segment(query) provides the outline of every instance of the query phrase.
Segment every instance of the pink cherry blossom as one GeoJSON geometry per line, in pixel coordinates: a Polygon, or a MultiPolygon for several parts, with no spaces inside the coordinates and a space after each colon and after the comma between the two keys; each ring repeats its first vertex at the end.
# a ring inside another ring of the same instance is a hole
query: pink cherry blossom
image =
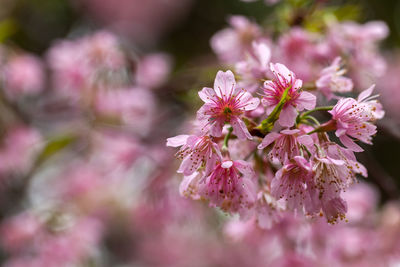
{"type": "Polygon", "coordinates": [[[237,89],[233,72],[229,71],[224,72],[220,71],[217,74],[214,85],[214,89],[205,87],[199,94],[200,98],[206,103],[197,111],[197,117],[202,123],[203,127],[203,131],[208,131],[213,136],[218,137],[222,135],[222,129],[225,123],[230,123],[233,129],[233,133],[240,139],[252,138],[245,124],[241,119],[244,112],[256,109],[258,107],[260,100],[254,97],[249,93],[243,89],[237,89]]]}
{"type": "Polygon", "coordinates": [[[240,160],[236,161],[226,160],[218,164],[210,175],[203,178],[200,182],[199,194],[201,197],[210,201],[210,205],[220,207],[223,211],[232,212],[246,213],[251,208],[252,208],[256,200],[257,196],[256,197],[255,173],[250,163],[240,160]]]}
{"type": "Polygon", "coordinates": [[[372,137],[376,132],[376,126],[371,123],[378,118],[382,118],[384,114],[381,105],[372,99],[375,97],[368,97],[371,95],[374,85],[359,94],[358,100],[351,98],[344,98],[339,100],[338,102],[329,113],[331,113],[333,119],[336,123],[337,128],[336,133],[342,143],[348,148],[356,152],[364,151],[361,147],[356,144],[352,138],[356,139],[368,144],[372,144],[372,137]]]}
{"type": "Polygon", "coordinates": [[[303,213],[303,208],[309,213],[314,213],[317,209],[314,204],[318,198],[318,194],[314,187],[312,166],[308,160],[301,156],[296,156],[291,160],[286,162],[286,164],[277,172],[275,177],[271,183],[271,194],[277,199],[285,199],[287,206],[290,210],[297,210],[303,213]]]}
{"type": "Polygon", "coordinates": [[[340,64],[341,58],[337,57],[330,66],[326,67],[321,71],[320,76],[316,83],[317,88],[326,96],[328,100],[332,99],[334,93],[338,92],[339,93],[343,93],[352,91],[353,87],[353,83],[351,79],[343,76],[345,70],[340,68],[340,64]]]}
{"type": "Polygon", "coordinates": [[[314,179],[315,185],[319,195],[318,196],[322,210],[329,223],[336,223],[337,219],[343,219],[347,210],[347,204],[339,195],[354,182],[355,176],[354,172],[348,169],[346,163],[342,160],[337,160],[330,157],[321,155],[321,156],[314,157],[313,170],[315,174],[314,179]]]}
{"type": "Polygon", "coordinates": [[[181,145],[181,148],[176,155],[179,158],[183,160],[178,172],[182,173],[186,176],[190,176],[200,168],[204,164],[205,168],[205,172],[207,176],[215,167],[217,161],[221,158],[218,145],[212,141],[211,136],[200,136],[200,137],[193,135],[190,136],[186,135],[180,135],[175,137],[169,138],[167,140],[167,146],[177,147],[181,145]]]}
{"type": "Polygon", "coordinates": [[[277,159],[283,164],[287,159],[291,159],[300,154],[300,145],[304,145],[307,147],[312,147],[313,141],[311,136],[307,135],[300,135],[301,130],[296,129],[292,130],[282,130],[280,133],[272,132],[266,135],[257,149],[262,149],[274,143],[273,147],[268,155],[271,160],[277,159]]]}
{"type": "Polygon", "coordinates": [[[267,114],[271,113],[274,108],[280,101],[285,90],[289,88],[287,99],[281,113],[278,121],[281,126],[286,127],[290,127],[295,124],[295,119],[299,111],[306,109],[309,110],[314,108],[316,104],[316,98],[312,93],[301,91],[302,81],[296,78],[295,74],[288,69],[283,64],[277,63],[275,64],[271,63],[270,68],[274,76],[274,80],[264,82],[264,93],[262,101],[263,105],[267,107],[267,114]]]}

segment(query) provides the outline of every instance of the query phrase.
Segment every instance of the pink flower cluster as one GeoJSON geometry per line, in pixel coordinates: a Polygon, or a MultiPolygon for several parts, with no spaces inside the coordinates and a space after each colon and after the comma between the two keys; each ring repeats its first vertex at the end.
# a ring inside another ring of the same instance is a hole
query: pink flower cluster
{"type": "MultiPolygon", "coordinates": [[[[182,147],[176,156],[183,160],[178,172],[184,175],[180,190],[182,195],[196,199],[208,200],[211,206],[216,206],[229,213],[238,213],[247,218],[252,217],[264,222],[266,215],[272,221],[279,217],[278,213],[287,210],[296,211],[310,217],[324,215],[329,223],[334,223],[345,218],[347,204],[342,194],[356,181],[356,175],[368,176],[365,167],[357,161],[354,152],[364,151],[355,141],[371,144],[372,136],[376,134],[374,122],[384,116],[382,106],[372,94],[373,86],[362,92],[357,99],[335,96],[338,100],[335,106],[320,107],[316,106],[316,94],[306,90],[301,79],[284,65],[279,63],[270,63],[269,71],[270,79],[265,81],[261,87],[259,97],[255,97],[244,88],[239,87],[231,71],[218,71],[213,88],[205,87],[198,93],[204,104],[198,111],[196,121],[199,129],[190,135],[182,135],[168,139],[167,146],[182,147]],[[237,159],[232,159],[230,153],[239,143],[232,143],[235,138],[244,142],[258,144],[257,149],[252,150],[247,156],[237,159]],[[324,109],[330,113],[331,119],[321,124],[311,113],[324,109]],[[344,146],[332,141],[328,133],[333,130],[344,146]],[[251,113],[260,107],[266,108],[257,114],[251,113]],[[266,169],[273,170],[271,175],[266,169]]],[[[332,65],[322,70],[320,78],[314,82],[317,86],[323,84],[323,94],[331,99],[334,92],[346,92],[352,89],[352,79],[344,77],[338,66],[340,59],[336,58],[332,65]]],[[[259,46],[253,48],[267,50],[259,46]]]]}

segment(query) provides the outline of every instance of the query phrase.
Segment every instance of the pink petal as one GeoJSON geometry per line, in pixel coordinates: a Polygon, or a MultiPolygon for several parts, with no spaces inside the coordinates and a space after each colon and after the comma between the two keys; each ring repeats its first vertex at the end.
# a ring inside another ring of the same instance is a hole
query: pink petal
{"type": "Polygon", "coordinates": [[[281,112],[278,121],[281,126],[286,127],[290,127],[294,125],[296,117],[297,117],[298,113],[296,109],[291,105],[287,105],[289,106],[284,107],[281,112]]]}
{"type": "Polygon", "coordinates": [[[250,134],[244,122],[239,118],[235,116],[231,118],[231,125],[233,129],[233,134],[234,134],[240,139],[245,139],[247,138],[251,140],[253,138],[250,134]]]}
{"type": "Polygon", "coordinates": [[[188,189],[191,183],[197,178],[199,174],[198,172],[194,172],[193,174],[186,176],[185,175],[179,187],[179,192],[181,196],[187,196],[189,192],[188,193],[188,189]]]}
{"type": "Polygon", "coordinates": [[[339,137],[339,138],[343,145],[350,149],[351,150],[355,152],[360,152],[364,151],[361,147],[354,142],[351,138],[346,135],[343,135],[339,137]]]}
{"type": "Polygon", "coordinates": [[[274,75],[281,84],[285,84],[290,81],[291,81],[293,77],[293,73],[284,65],[279,63],[273,64],[274,63],[270,63],[270,68],[274,75]]]}
{"type": "Polygon", "coordinates": [[[308,148],[309,150],[311,149],[312,151],[314,143],[314,142],[311,136],[309,135],[302,135],[297,138],[297,141],[301,144],[302,144],[308,148]]]}
{"type": "Polygon", "coordinates": [[[271,51],[269,47],[266,44],[262,43],[253,42],[252,44],[253,48],[258,60],[263,68],[267,68],[269,62],[271,58],[271,51]]]}
{"type": "Polygon", "coordinates": [[[199,97],[206,103],[213,103],[212,99],[216,97],[215,91],[211,88],[205,87],[200,91],[198,93],[199,97]]]}
{"type": "Polygon", "coordinates": [[[357,99],[359,103],[360,102],[362,101],[371,95],[373,90],[374,90],[375,86],[375,84],[371,86],[367,89],[360,93],[357,99]]]}
{"type": "Polygon", "coordinates": [[[245,178],[253,180],[254,179],[256,179],[256,175],[251,164],[245,161],[241,160],[237,160],[234,162],[234,166],[238,169],[240,173],[242,173],[245,178]]]}
{"type": "Polygon", "coordinates": [[[303,91],[295,101],[295,102],[298,106],[298,110],[300,111],[304,109],[310,110],[314,108],[315,108],[316,102],[316,96],[311,93],[303,91]]]}
{"type": "Polygon", "coordinates": [[[185,144],[186,144],[187,138],[188,140],[189,135],[177,135],[179,136],[172,137],[167,139],[167,144],[165,145],[172,147],[176,147],[181,146],[185,144]]]}
{"type": "Polygon", "coordinates": [[[221,71],[218,71],[218,72],[215,79],[214,85],[214,89],[216,93],[219,97],[228,96],[235,90],[236,84],[235,79],[233,73],[229,70],[225,72],[221,71]]]}
{"type": "Polygon", "coordinates": [[[224,123],[218,120],[214,122],[211,126],[209,130],[210,131],[210,135],[217,137],[220,137],[222,134],[222,129],[224,125],[224,123]]]}
{"type": "Polygon", "coordinates": [[[280,135],[279,133],[273,132],[268,134],[267,134],[262,141],[262,142],[258,147],[258,149],[262,149],[268,146],[276,140],[280,135]]]}
{"type": "Polygon", "coordinates": [[[253,110],[254,110],[258,107],[260,103],[260,99],[256,97],[251,97],[251,95],[250,94],[246,92],[246,94],[249,94],[251,98],[247,101],[246,106],[245,105],[244,110],[248,111],[253,110]]]}

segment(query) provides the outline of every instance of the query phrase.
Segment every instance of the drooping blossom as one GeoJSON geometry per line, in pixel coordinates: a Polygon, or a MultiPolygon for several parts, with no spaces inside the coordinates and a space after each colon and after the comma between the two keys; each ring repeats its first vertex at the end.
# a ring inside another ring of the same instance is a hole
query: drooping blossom
{"type": "Polygon", "coordinates": [[[281,111],[278,122],[282,127],[291,127],[295,122],[296,117],[299,111],[306,109],[309,110],[314,108],[316,103],[316,97],[309,92],[301,91],[302,81],[296,78],[295,74],[288,69],[283,64],[277,63],[275,64],[271,63],[270,68],[274,76],[274,80],[265,82],[263,90],[264,92],[262,101],[263,105],[267,107],[267,114],[270,114],[281,99],[284,92],[288,87],[289,89],[286,101],[281,111]]]}
{"type": "Polygon", "coordinates": [[[292,159],[287,161],[285,165],[280,169],[277,172],[271,183],[271,194],[277,199],[285,199],[287,206],[290,210],[297,210],[300,212],[305,212],[312,214],[316,212],[319,206],[314,203],[318,203],[318,193],[315,189],[313,178],[314,172],[313,174],[311,163],[302,156],[296,156],[292,159]]]}
{"type": "Polygon", "coordinates": [[[359,174],[365,177],[368,177],[367,170],[364,165],[357,161],[353,151],[349,149],[344,148],[337,144],[332,142],[327,142],[322,144],[322,146],[329,157],[333,159],[342,160],[348,170],[349,174],[354,175],[359,174]]]}
{"type": "Polygon", "coordinates": [[[340,68],[340,64],[341,58],[337,57],[330,66],[325,68],[321,71],[319,79],[316,82],[316,86],[325,96],[329,101],[335,95],[332,93],[341,93],[350,92],[353,88],[353,83],[351,79],[343,76],[345,70],[340,68]]]}
{"type": "Polygon", "coordinates": [[[329,113],[332,115],[332,119],[336,124],[337,129],[335,134],[346,147],[356,152],[364,151],[363,149],[354,142],[353,138],[368,144],[372,144],[372,137],[376,132],[376,126],[371,123],[377,119],[383,117],[384,113],[380,104],[374,100],[375,96],[370,97],[370,96],[375,86],[371,86],[371,87],[362,92],[357,99],[347,98],[340,99],[338,102],[329,113]]]}
{"type": "Polygon", "coordinates": [[[190,176],[200,168],[204,163],[205,169],[205,173],[208,174],[213,170],[215,166],[217,161],[221,158],[218,145],[214,142],[210,136],[182,135],[181,135],[167,139],[167,146],[176,147],[182,147],[177,153],[177,157],[183,160],[179,169],[178,172],[182,173],[186,176],[190,176]]]}
{"type": "Polygon", "coordinates": [[[245,124],[241,119],[245,111],[250,111],[256,109],[260,102],[259,98],[252,97],[252,95],[243,89],[237,88],[234,76],[232,72],[228,70],[227,72],[218,71],[214,84],[214,89],[205,87],[199,93],[200,98],[206,103],[198,110],[197,115],[198,120],[202,122],[203,127],[203,131],[208,131],[213,136],[218,137],[222,135],[222,129],[225,123],[229,123],[233,127],[233,132],[239,139],[252,138],[245,124]]]}
{"type": "Polygon", "coordinates": [[[314,181],[316,189],[318,190],[318,197],[320,201],[320,206],[329,223],[334,223],[339,219],[344,219],[347,208],[345,201],[339,195],[354,182],[355,177],[353,172],[347,168],[347,166],[343,160],[337,160],[325,155],[314,156],[313,163],[314,181]]]}
{"type": "Polygon", "coordinates": [[[260,27],[243,16],[230,16],[229,23],[232,28],[227,28],[220,31],[215,34],[211,39],[211,46],[214,51],[222,62],[231,63],[243,59],[245,52],[251,49],[252,42],[261,37],[261,31],[260,27]]]}
{"type": "Polygon", "coordinates": [[[252,92],[256,91],[261,84],[262,79],[266,78],[269,70],[268,65],[270,61],[271,55],[271,50],[267,44],[263,42],[255,42],[255,40],[252,44],[252,48],[246,54],[244,60],[240,61],[235,64],[235,69],[237,73],[240,77],[240,81],[238,83],[239,87],[243,87],[252,92]]]}
{"type": "Polygon", "coordinates": [[[255,173],[250,163],[240,160],[235,161],[225,160],[216,165],[216,166],[210,175],[204,177],[200,182],[199,195],[203,198],[209,200],[210,205],[219,207],[223,210],[229,212],[238,212],[242,214],[245,213],[252,208],[256,200],[256,196],[255,173]]]}
{"type": "Polygon", "coordinates": [[[274,143],[273,147],[268,155],[271,160],[277,159],[283,164],[287,159],[291,159],[296,156],[300,155],[300,146],[303,145],[307,147],[312,147],[313,141],[311,136],[307,135],[301,135],[299,129],[292,130],[282,130],[280,133],[272,132],[266,135],[257,149],[262,149],[274,143]]]}
{"type": "Polygon", "coordinates": [[[28,54],[24,54],[11,57],[3,68],[2,73],[2,77],[4,84],[4,89],[7,95],[10,99],[14,99],[21,96],[26,95],[30,95],[39,93],[44,87],[45,75],[44,71],[44,67],[40,59],[32,55],[28,54]]]}

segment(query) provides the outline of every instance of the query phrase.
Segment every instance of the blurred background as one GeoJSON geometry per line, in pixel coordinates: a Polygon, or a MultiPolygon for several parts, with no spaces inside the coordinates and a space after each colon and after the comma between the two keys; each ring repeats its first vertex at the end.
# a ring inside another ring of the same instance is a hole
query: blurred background
{"type": "MultiPolygon", "coordinates": [[[[339,21],[355,21],[361,24],[374,19],[387,23],[390,34],[378,45],[388,69],[375,81],[386,112],[385,118],[378,123],[378,133],[372,146],[363,146],[366,151],[357,157],[370,171],[366,182],[374,186],[363,196],[380,207],[398,199],[400,187],[400,167],[398,153],[400,149],[400,53],[400,2],[375,0],[363,1],[317,1],[295,0],[286,1],[190,0],[0,0],[0,68],[2,88],[0,98],[0,209],[1,241],[0,262],[6,266],[267,266],[262,259],[272,255],[271,249],[255,236],[268,235],[233,224],[227,227],[228,216],[210,208],[206,204],[182,198],[179,194],[180,176],[175,174],[178,164],[173,150],[165,147],[166,138],[180,134],[201,104],[196,94],[202,87],[212,85],[217,70],[229,68],[229,64],[222,65],[210,46],[210,40],[215,33],[227,27],[230,15],[242,15],[264,27],[271,36],[276,36],[299,25],[310,32],[321,33],[325,18],[333,16],[339,21]],[[242,244],[233,241],[247,234],[251,236],[242,244]]],[[[398,209],[391,206],[385,211],[395,216],[394,229],[398,229],[400,219],[398,209]]],[[[289,258],[300,265],[273,265],[278,266],[312,266],[296,257],[289,258]]],[[[361,257],[367,252],[366,248],[354,257],[361,257]]],[[[283,235],[291,235],[287,225],[283,235]]],[[[385,242],[389,248],[399,246],[385,242]]]]}

